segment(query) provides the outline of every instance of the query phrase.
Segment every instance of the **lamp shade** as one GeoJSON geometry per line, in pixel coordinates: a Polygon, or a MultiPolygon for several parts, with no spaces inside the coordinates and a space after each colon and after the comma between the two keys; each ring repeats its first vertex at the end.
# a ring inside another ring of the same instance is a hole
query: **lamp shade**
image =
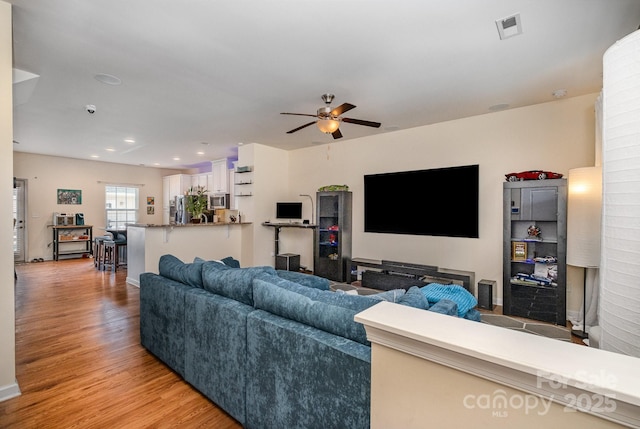
{"type": "Polygon", "coordinates": [[[336,131],[339,127],[339,121],[331,119],[322,119],[317,121],[317,127],[324,133],[331,134],[336,131]]]}
{"type": "Polygon", "coordinates": [[[619,41],[607,50],[603,58],[603,184],[604,194],[603,205],[602,264],[600,268],[600,282],[601,286],[599,319],[602,333],[600,345],[603,349],[640,357],[640,278],[640,85],[640,31],[635,31],[619,41]]]}
{"type": "Polygon", "coordinates": [[[579,267],[591,268],[598,267],[600,263],[602,192],[602,167],[586,167],[569,170],[568,183],[567,239],[567,264],[579,267]]]}

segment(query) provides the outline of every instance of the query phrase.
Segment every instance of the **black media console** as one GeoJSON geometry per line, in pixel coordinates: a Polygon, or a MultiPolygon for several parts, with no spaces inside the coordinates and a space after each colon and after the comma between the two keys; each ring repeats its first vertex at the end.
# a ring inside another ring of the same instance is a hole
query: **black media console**
{"type": "Polygon", "coordinates": [[[390,290],[400,288],[408,289],[409,287],[431,282],[450,284],[448,283],[453,283],[461,285],[469,292],[474,293],[472,286],[475,281],[473,272],[462,271],[446,269],[441,269],[436,266],[414,264],[394,261],[380,260],[376,260],[361,258],[354,258],[351,263],[354,268],[351,272],[357,272],[358,267],[373,268],[362,272],[362,287],[385,290],[390,290]]]}

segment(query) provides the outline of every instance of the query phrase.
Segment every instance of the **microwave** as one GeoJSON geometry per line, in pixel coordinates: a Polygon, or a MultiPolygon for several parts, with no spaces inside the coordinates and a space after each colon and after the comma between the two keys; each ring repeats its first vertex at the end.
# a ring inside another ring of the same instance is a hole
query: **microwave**
{"type": "Polygon", "coordinates": [[[211,209],[230,209],[230,194],[226,193],[215,193],[210,196],[210,203],[211,209]]]}

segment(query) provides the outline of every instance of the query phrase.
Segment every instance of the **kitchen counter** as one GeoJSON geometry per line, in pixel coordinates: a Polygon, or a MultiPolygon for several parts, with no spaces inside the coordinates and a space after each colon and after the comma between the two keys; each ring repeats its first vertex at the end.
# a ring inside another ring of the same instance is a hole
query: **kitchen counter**
{"type": "Polygon", "coordinates": [[[161,256],[165,254],[171,254],[185,262],[192,262],[197,257],[208,260],[217,260],[231,256],[246,265],[252,262],[241,258],[241,247],[243,232],[249,237],[251,233],[250,223],[202,223],[200,224],[127,224],[127,283],[139,286],[139,276],[144,272],[151,272],[158,273],[158,263],[161,256]]]}
{"type": "Polygon", "coordinates": [[[245,225],[251,224],[250,222],[246,222],[240,223],[237,222],[233,223],[225,223],[220,222],[216,223],[202,223],[196,224],[192,223],[182,224],[127,224],[128,227],[153,228],[168,228],[166,227],[172,228],[176,227],[180,228],[185,227],[194,227],[217,226],[245,225]]]}

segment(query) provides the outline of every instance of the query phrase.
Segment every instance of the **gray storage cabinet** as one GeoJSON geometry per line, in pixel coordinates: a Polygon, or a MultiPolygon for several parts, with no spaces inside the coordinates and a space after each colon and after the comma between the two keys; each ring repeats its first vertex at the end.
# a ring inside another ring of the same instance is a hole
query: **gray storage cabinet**
{"type": "Polygon", "coordinates": [[[352,193],[348,191],[337,191],[333,192],[316,192],[317,212],[316,247],[314,251],[314,274],[332,280],[340,282],[346,282],[350,281],[352,238],[352,193]]]}
{"type": "Polygon", "coordinates": [[[566,179],[553,179],[551,180],[536,180],[504,183],[503,192],[504,233],[503,238],[503,313],[554,323],[566,326],[566,233],[567,187],[566,179]],[[535,279],[525,280],[526,276],[546,271],[550,273],[551,284],[535,284],[535,279]],[[531,226],[539,228],[541,239],[537,240],[528,234],[531,226]],[[556,257],[558,262],[535,262],[535,258],[556,257]],[[514,253],[516,249],[525,253],[514,253]]]}

